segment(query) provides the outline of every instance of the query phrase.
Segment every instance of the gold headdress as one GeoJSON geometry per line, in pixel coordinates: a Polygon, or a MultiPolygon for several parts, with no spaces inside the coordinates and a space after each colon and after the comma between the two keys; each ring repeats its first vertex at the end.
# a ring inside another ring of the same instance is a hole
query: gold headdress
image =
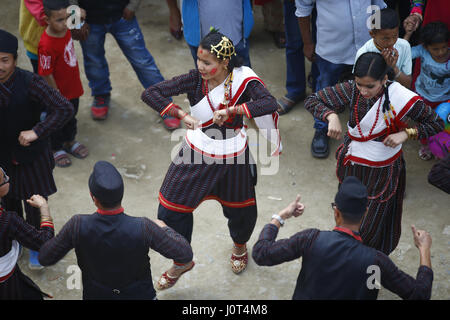
{"type": "Polygon", "coordinates": [[[235,49],[232,43],[227,37],[223,36],[221,41],[216,45],[215,46],[211,45],[211,49],[210,51],[212,54],[216,54],[217,58],[222,58],[222,60],[228,59],[232,57],[230,56],[236,55],[235,50],[235,49]]]}

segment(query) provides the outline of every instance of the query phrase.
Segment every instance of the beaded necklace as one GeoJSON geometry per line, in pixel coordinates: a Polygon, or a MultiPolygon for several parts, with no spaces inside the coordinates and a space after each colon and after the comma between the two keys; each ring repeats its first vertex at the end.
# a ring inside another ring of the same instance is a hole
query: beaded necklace
{"type": "MultiPolygon", "coordinates": [[[[224,84],[225,89],[224,98],[222,105],[228,108],[228,104],[231,100],[232,96],[232,90],[233,72],[231,72],[224,84]]],[[[203,93],[207,98],[208,103],[212,111],[212,112],[216,111],[209,97],[209,92],[207,80],[203,80],[203,93]]],[[[221,109],[221,107],[219,104],[219,109],[221,109]]]]}
{"type": "Polygon", "coordinates": [[[377,108],[376,117],[374,122],[369,132],[369,134],[366,138],[363,134],[361,129],[359,120],[358,115],[357,108],[359,100],[360,94],[359,92],[354,106],[354,108],[355,118],[358,131],[362,139],[366,140],[366,139],[372,135],[372,133],[376,126],[378,122],[380,109],[381,103],[382,98],[381,97],[377,108]]]}

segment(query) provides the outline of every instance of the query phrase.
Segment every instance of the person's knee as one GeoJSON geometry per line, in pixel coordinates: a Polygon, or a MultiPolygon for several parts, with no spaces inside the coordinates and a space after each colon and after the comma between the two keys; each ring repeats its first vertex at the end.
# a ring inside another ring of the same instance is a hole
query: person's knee
{"type": "Polygon", "coordinates": [[[193,225],[193,213],[182,213],[170,210],[166,208],[160,204],[158,209],[158,213],[157,217],[164,222],[170,227],[186,238],[186,239],[190,244],[192,235],[193,225]]]}

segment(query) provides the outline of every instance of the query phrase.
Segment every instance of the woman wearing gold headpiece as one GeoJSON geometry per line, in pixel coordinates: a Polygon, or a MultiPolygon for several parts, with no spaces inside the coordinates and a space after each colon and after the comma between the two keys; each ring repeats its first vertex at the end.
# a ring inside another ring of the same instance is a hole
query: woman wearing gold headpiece
{"type": "MultiPolygon", "coordinates": [[[[229,231],[234,244],[230,261],[233,272],[237,274],[245,270],[248,262],[246,243],[252,234],[257,218],[257,211],[255,195],[256,171],[248,146],[244,118],[254,119],[260,129],[266,129],[271,131],[263,131],[275,146],[273,155],[278,155],[282,149],[277,127],[277,102],[265,87],[261,79],[248,67],[242,66],[242,62],[236,54],[232,41],[215,30],[213,30],[203,38],[198,49],[197,69],[150,87],[142,93],[142,100],[162,115],[169,114],[182,119],[188,130],[179,152],[170,165],[159,194],[158,218],[181,234],[190,242],[193,228],[193,211],[205,200],[214,199],[221,203],[224,215],[228,220],[229,231]],[[171,102],[170,97],[186,93],[190,104],[190,113],[185,112],[178,106],[171,102]]],[[[161,276],[156,287],[160,290],[172,287],[183,273],[192,269],[195,262],[181,265],[174,261],[173,266],[161,276]]]]}

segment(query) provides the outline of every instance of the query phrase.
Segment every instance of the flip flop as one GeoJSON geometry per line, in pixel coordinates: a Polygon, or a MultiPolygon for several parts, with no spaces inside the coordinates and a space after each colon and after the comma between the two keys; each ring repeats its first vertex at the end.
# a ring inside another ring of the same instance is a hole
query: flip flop
{"type": "Polygon", "coordinates": [[[87,153],[84,157],[80,152],[80,150],[84,148],[85,149],[87,149],[87,147],[82,144],[78,142],[76,142],[69,148],[65,147],[64,150],[68,153],[79,159],[83,159],[87,157],[89,153],[87,153]]]}
{"type": "Polygon", "coordinates": [[[58,150],[60,151],[53,152],[53,156],[55,163],[56,166],[63,168],[71,166],[72,163],[69,157],[67,152],[63,150],[58,150]],[[63,162],[60,160],[69,160],[63,162]]]}

